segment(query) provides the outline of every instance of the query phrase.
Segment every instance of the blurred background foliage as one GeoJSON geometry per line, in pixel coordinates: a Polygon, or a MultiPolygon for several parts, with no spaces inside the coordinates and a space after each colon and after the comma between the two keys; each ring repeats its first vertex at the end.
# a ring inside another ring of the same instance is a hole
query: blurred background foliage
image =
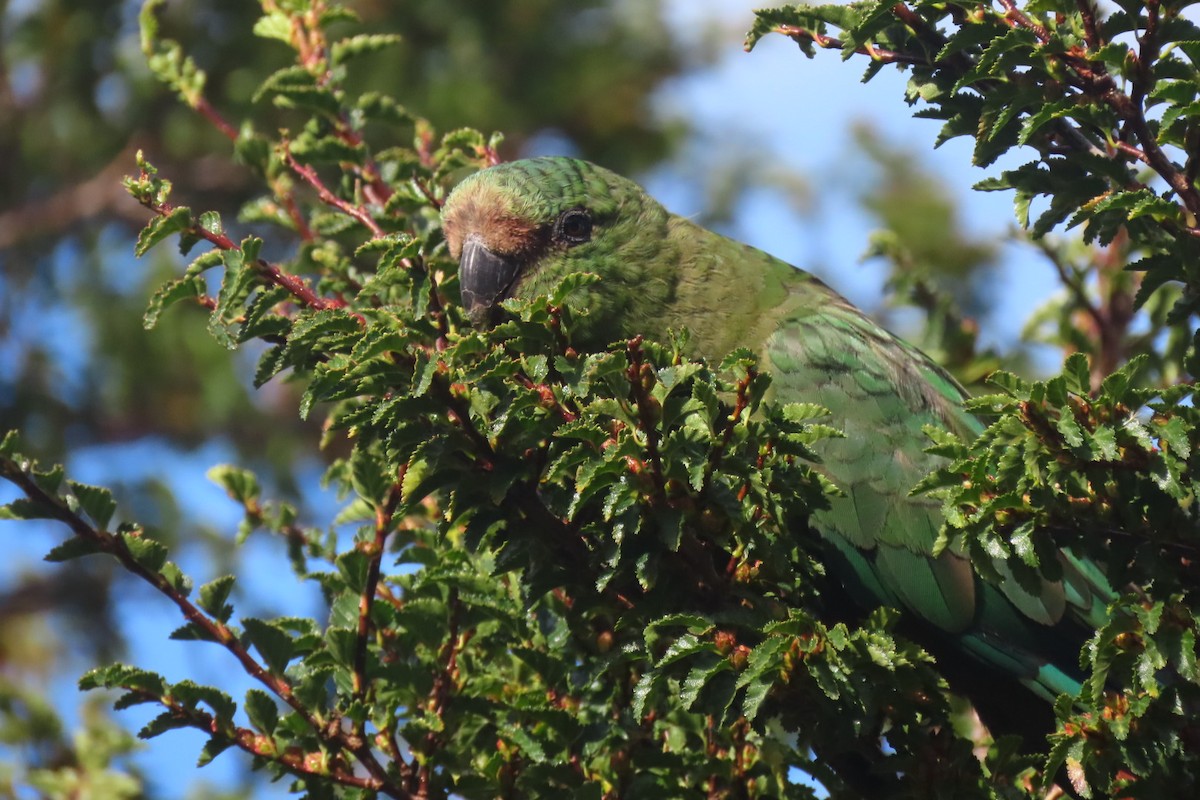
{"type": "MultiPolygon", "coordinates": [[[[142,330],[141,317],[149,293],[179,266],[162,252],[142,263],[132,260],[133,238],[147,215],[125,193],[120,184],[139,148],[189,192],[188,204],[230,212],[249,198],[254,181],[229,155],[230,146],[215,128],[152,80],[138,43],[136,0],[10,0],[0,5],[0,314],[0,428],[18,428],[42,460],[97,463],[130,515],[152,524],[160,538],[195,546],[213,574],[229,570],[231,534],[181,502],[178,481],[195,481],[214,460],[236,460],[254,469],[304,512],[319,466],[306,461],[319,432],[299,420],[286,383],[251,392],[253,351],[230,356],[205,331],[203,314],[168,314],[151,335],[142,330]]],[[[686,117],[656,113],[655,98],[671,80],[706,65],[713,52],[674,35],[665,2],[654,0],[414,0],[402,3],[363,0],[352,4],[369,32],[401,32],[404,44],[372,55],[351,86],[393,94],[443,131],[466,125],[505,132],[505,158],[547,152],[576,154],[637,177],[680,157],[693,135],[686,117]]],[[[73,681],[84,666],[119,657],[131,624],[114,612],[125,581],[106,560],[83,560],[45,570],[12,563],[0,575],[0,797],[155,797],[164,787],[144,782],[126,761],[134,745],[96,706],[50,690],[55,680],[73,681]]],[[[860,206],[881,228],[867,252],[887,259],[890,285],[906,311],[884,308],[884,316],[972,383],[998,366],[1023,369],[1024,350],[978,353],[978,320],[986,316],[998,245],[964,233],[953,196],[912,157],[865,127],[855,137],[860,206]]],[[[179,41],[208,75],[207,98],[229,119],[253,118],[266,131],[288,123],[272,106],[251,104],[257,82],[287,61],[288,51],[251,35],[259,5],[238,0],[180,0],[166,4],[162,33],[179,41]]],[[[767,185],[785,198],[800,227],[822,192],[803,177],[756,158],[743,147],[709,144],[698,176],[689,174],[708,224],[728,223],[748,187],[767,185]]],[[[1042,337],[1068,348],[1062,326],[1049,326],[1042,337]]]]}
{"type": "MultiPolygon", "coordinates": [[[[123,502],[168,540],[207,543],[198,554],[214,573],[229,570],[231,534],[180,508],[173,480],[200,480],[205,462],[185,479],[171,472],[197,452],[247,463],[303,508],[315,472],[300,458],[320,433],[300,421],[286,384],[251,393],[253,352],[231,357],[205,331],[202,315],[170,314],[151,336],[140,325],[147,297],[176,265],[168,255],[135,263],[131,246],[145,215],[120,186],[140,148],[189,191],[189,203],[229,211],[247,201],[254,177],[228,157],[231,148],[216,129],[153,80],[138,42],[138,0],[17,0],[0,4],[0,282],[0,420],[3,428],[19,428],[48,462],[80,453],[108,467],[123,502]],[[139,459],[168,467],[138,468],[139,459]]],[[[421,0],[399,4],[366,0],[353,4],[365,30],[403,32],[404,44],[376,55],[358,73],[359,86],[397,96],[443,131],[466,125],[506,132],[505,157],[515,157],[533,147],[571,151],[627,172],[642,171],[670,157],[687,133],[684,122],[661,119],[650,106],[656,89],[705,57],[671,39],[660,3],[595,0],[566,4],[545,0],[421,0]]],[[[56,678],[69,688],[85,665],[121,656],[131,622],[113,613],[127,579],[101,560],[87,560],[63,569],[11,564],[0,576],[0,797],[56,796],[116,798],[156,794],[153,778],[146,785],[122,766],[133,745],[95,701],[80,712],[71,690],[51,692],[56,678]]],[[[288,49],[252,36],[260,6],[240,0],[185,0],[165,5],[162,33],[178,41],[208,74],[207,97],[228,119],[252,118],[267,131],[287,123],[266,103],[250,109],[260,79],[289,61],[288,49]]]]}

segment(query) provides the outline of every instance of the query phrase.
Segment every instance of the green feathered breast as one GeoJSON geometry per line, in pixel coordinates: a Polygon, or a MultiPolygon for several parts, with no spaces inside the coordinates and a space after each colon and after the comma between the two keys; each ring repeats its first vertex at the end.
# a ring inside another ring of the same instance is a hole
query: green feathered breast
{"type": "Polygon", "coordinates": [[[818,279],[761,251],[716,234],[669,213],[633,182],[587,162],[562,158],[540,158],[501,165],[467,178],[450,197],[442,213],[451,253],[475,271],[498,270],[502,278],[479,304],[545,292],[568,273],[593,271],[602,277],[583,300],[589,311],[584,337],[594,346],[638,334],[662,338],[670,328],[689,327],[697,354],[715,361],[738,346],[757,350],[773,375],[776,400],[817,402],[833,412],[833,423],[847,434],[818,444],[823,470],[847,493],[813,521],[832,546],[836,572],[849,595],[867,609],[882,604],[904,608],[923,620],[931,636],[1013,676],[1043,698],[1079,690],[1075,660],[1084,626],[1095,625],[1110,591],[1098,570],[1063,553],[1063,580],[1023,587],[997,563],[1006,580],[997,586],[982,580],[961,552],[932,553],[942,520],[938,504],[908,492],[940,462],[923,451],[928,442],[922,427],[933,424],[970,439],[981,431],[980,423],[961,408],[966,394],[954,379],[917,349],[884,330],[818,279]]]}

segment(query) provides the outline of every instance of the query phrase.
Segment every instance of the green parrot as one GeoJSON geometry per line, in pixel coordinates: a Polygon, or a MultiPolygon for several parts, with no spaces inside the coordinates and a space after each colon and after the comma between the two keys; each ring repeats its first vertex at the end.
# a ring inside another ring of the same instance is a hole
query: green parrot
{"type": "Polygon", "coordinates": [[[639,334],[663,339],[670,329],[688,327],[696,355],[716,361],[738,346],[752,348],[772,375],[776,400],[815,402],[832,411],[832,420],[847,436],[819,443],[820,468],[846,493],[812,521],[830,545],[832,570],[851,599],[864,608],[887,605],[907,610],[917,621],[917,637],[943,665],[957,663],[971,700],[1003,717],[1008,703],[980,673],[980,662],[1014,679],[1045,700],[1079,691],[1078,647],[1102,617],[1111,591],[1097,566],[1062,552],[1063,579],[1030,587],[1014,579],[1001,561],[993,564],[1006,579],[998,584],[983,580],[961,551],[932,552],[943,519],[937,502],[909,493],[917,482],[940,465],[940,459],[923,451],[929,443],[922,427],[933,423],[969,440],[983,430],[979,421],[963,409],[964,389],[924,353],[885,330],[817,278],[766,253],[710,231],[668,211],[631,180],[576,158],[546,157],[505,163],[470,176],[454,189],[441,212],[449,251],[459,262],[463,303],[474,321],[484,324],[495,317],[499,300],[546,293],[568,274],[588,271],[601,277],[589,290],[582,344],[597,346],[639,334]]]}

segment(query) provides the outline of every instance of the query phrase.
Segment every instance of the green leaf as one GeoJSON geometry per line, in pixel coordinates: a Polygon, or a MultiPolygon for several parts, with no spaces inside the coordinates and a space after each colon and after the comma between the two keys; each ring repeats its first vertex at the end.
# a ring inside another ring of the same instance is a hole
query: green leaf
{"type": "Polygon", "coordinates": [[[232,499],[243,505],[256,503],[260,497],[261,489],[256,475],[249,470],[231,465],[216,465],[209,469],[206,476],[209,480],[225,489],[232,499]]]}
{"type": "Polygon", "coordinates": [[[1097,428],[1091,435],[1091,442],[1094,448],[1093,460],[1100,461],[1116,461],[1119,457],[1119,449],[1117,444],[1115,431],[1111,426],[1105,425],[1097,428]]]}
{"type": "Polygon", "coordinates": [[[1059,417],[1056,426],[1057,430],[1063,435],[1064,439],[1069,447],[1074,448],[1080,447],[1084,441],[1082,428],[1068,410],[1059,417]]]}
{"type": "Polygon", "coordinates": [[[732,667],[726,658],[716,658],[706,663],[701,663],[691,669],[682,684],[679,699],[685,709],[692,710],[695,706],[703,689],[719,674],[731,671],[732,667]]]}
{"type": "Polygon", "coordinates": [[[1157,432],[1162,442],[1166,444],[1174,454],[1186,460],[1190,455],[1192,448],[1189,436],[1191,431],[1186,421],[1180,417],[1173,417],[1157,428],[1157,432]]]}
{"type": "Polygon", "coordinates": [[[140,691],[158,698],[167,694],[167,685],[165,680],[155,673],[122,664],[113,664],[91,670],[81,677],[78,685],[81,690],[90,690],[102,688],[121,688],[140,691]]]}
{"type": "Polygon", "coordinates": [[[220,642],[219,638],[206,628],[194,622],[189,622],[175,629],[169,635],[169,639],[177,641],[195,641],[220,642]]]}
{"type": "Polygon", "coordinates": [[[1071,354],[1067,359],[1064,365],[1063,373],[1068,379],[1068,388],[1078,394],[1087,394],[1091,387],[1091,375],[1088,360],[1085,354],[1076,352],[1071,354]]]}
{"type": "Polygon", "coordinates": [[[178,207],[164,215],[153,217],[140,233],[135,248],[135,254],[140,257],[146,254],[151,248],[173,235],[188,230],[192,224],[190,208],[178,207]]]}
{"type": "Polygon", "coordinates": [[[161,573],[166,580],[181,596],[186,597],[191,594],[192,586],[191,580],[174,562],[168,561],[161,568],[161,573]]]}
{"type": "Polygon", "coordinates": [[[374,53],[396,45],[402,41],[402,37],[396,34],[360,34],[335,42],[330,48],[330,59],[335,64],[341,64],[353,58],[363,55],[374,53]]]}
{"type": "Polygon", "coordinates": [[[353,487],[356,493],[376,506],[383,505],[394,483],[394,476],[388,466],[380,456],[365,447],[359,446],[352,451],[350,460],[353,487]]]}
{"type": "Polygon", "coordinates": [[[519,748],[523,756],[534,764],[547,762],[547,754],[541,744],[527,733],[522,727],[514,725],[505,725],[500,728],[500,735],[509,740],[519,748]]]}
{"type": "Polygon", "coordinates": [[[274,623],[253,618],[246,618],[241,621],[244,631],[242,638],[257,650],[270,671],[276,674],[282,674],[288,663],[295,654],[293,642],[289,634],[274,623]]]}
{"type": "Polygon", "coordinates": [[[361,594],[365,587],[369,570],[370,560],[365,552],[358,549],[353,549],[340,554],[337,559],[336,564],[339,572],[345,580],[347,589],[356,594],[361,594]]]}
{"type": "Polygon", "coordinates": [[[44,558],[47,562],[60,563],[84,556],[103,552],[98,543],[91,539],[80,537],[73,537],[51,549],[44,558]]]}
{"type": "Polygon", "coordinates": [[[153,718],[140,729],[137,734],[138,738],[149,740],[169,731],[196,726],[189,718],[177,714],[172,711],[166,711],[153,718]]]}
{"type": "Polygon", "coordinates": [[[657,671],[647,671],[640,676],[632,692],[632,710],[636,717],[640,719],[646,714],[650,696],[661,674],[657,671]]]}
{"type": "Polygon", "coordinates": [[[263,15],[254,23],[253,30],[254,35],[264,38],[277,40],[292,45],[293,27],[291,17],[282,11],[275,10],[263,15]]]}
{"type": "Polygon", "coordinates": [[[236,578],[232,575],[226,575],[215,579],[201,586],[198,595],[198,604],[202,609],[221,622],[227,622],[233,611],[232,605],[228,603],[236,578]]]}
{"type": "Polygon", "coordinates": [[[185,300],[203,297],[205,286],[203,280],[197,277],[186,276],[168,282],[159,288],[151,298],[143,315],[143,327],[147,330],[154,329],[163,311],[170,306],[185,300]]]}
{"type": "Polygon", "coordinates": [[[278,707],[274,699],[265,692],[256,688],[252,688],[247,691],[243,706],[252,725],[258,730],[269,735],[274,733],[279,721],[278,707]]]}
{"type": "Polygon", "coordinates": [[[228,694],[213,687],[197,684],[189,680],[185,680],[171,686],[169,694],[172,699],[188,708],[198,708],[201,703],[207,705],[212,711],[221,727],[227,727],[232,726],[234,713],[236,712],[236,704],[228,694]]]}
{"type": "Polygon", "coordinates": [[[208,739],[203,747],[197,761],[197,766],[202,767],[206,765],[216,757],[234,744],[233,740],[225,737],[219,737],[215,736],[208,739]]]}
{"type": "Polygon", "coordinates": [[[125,532],[117,534],[119,540],[123,542],[135,561],[152,573],[159,573],[166,563],[168,553],[167,549],[163,544],[139,531],[125,532]]]}
{"type": "Polygon", "coordinates": [[[68,481],[71,490],[83,510],[99,530],[106,529],[116,509],[116,503],[108,489],[80,483],[73,481],[68,481]]]}
{"type": "Polygon", "coordinates": [[[691,633],[685,633],[673,642],[655,665],[655,669],[660,669],[678,661],[698,654],[715,652],[715,646],[710,642],[706,641],[691,633]]]}

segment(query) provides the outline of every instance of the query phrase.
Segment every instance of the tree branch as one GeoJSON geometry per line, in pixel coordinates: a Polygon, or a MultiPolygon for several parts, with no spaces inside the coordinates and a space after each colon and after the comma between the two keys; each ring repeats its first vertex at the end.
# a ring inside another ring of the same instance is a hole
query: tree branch
{"type": "Polygon", "coordinates": [[[307,183],[316,190],[321,201],[330,206],[353,218],[369,230],[374,238],[381,238],[387,234],[366,210],[361,206],[350,203],[334,194],[323,182],[312,166],[298,163],[291,153],[286,139],[282,146],[285,161],[291,169],[307,183]]]}
{"type": "MultiPolygon", "coordinates": [[[[346,308],[348,304],[345,300],[318,296],[302,278],[286,272],[280,267],[262,258],[257,258],[251,265],[270,283],[285,289],[304,306],[316,310],[322,310],[346,308]]],[[[225,234],[212,231],[194,221],[188,229],[188,233],[206,241],[223,251],[241,250],[240,246],[225,234]]],[[[166,216],[176,209],[174,205],[146,201],[141,204],[159,216],[166,216]]],[[[367,320],[359,313],[351,310],[350,314],[365,326],[367,320]]]]}
{"type": "MultiPolygon", "coordinates": [[[[832,37],[794,25],[782,24],[775,28],[776,31],[796,41],[810,41],[824,49],[844,49],[844,42],[840,39],[832,37]]],[[[855,52],[869,56],[874,60],[886,63],[894,63],[916,65],[930,65],[929,61],[924,58],[877,47],[870,44],[855,48],[855,52]]]]}
{"type": "MultiPolygon", "coordinates": [[[[65,524],[76,536],[117,559],[122,567],[152,586],[176,605],[185,619],[198,628],[212,641],[221,645],[236,659],[245,672],[272,692],[296,712],[323,742],[334,750],[345,750],[353,754],[378,784],[378,789],[389,796],[403,800],[410,797],[409,793],[392,780],[363,737],[352,735],[308,708],[295,694],[289,682],[281,676],[273,674],[258,663],[238,636],[224,623],[209,616],[192,602],[161,573],[148,568],[138,561],[121,536],[95,528],[74,512],[58,497],[43,490],[21,466],[6,458],[0,458],[0,475],[18,487],[28,500],[34,503],[49,517],[65,524]]],[[[408,766],[401,763],[396,767],[403,770],[408,766]]]]}
{"type": "MultiPolygon", "coordinates": [[[[388,788],[379,779],[356,775],[348,769],[334,769],[322,768],[327,756],[321,753],[311,753],[295,750],[276,751],[273,739],[250,729],[236,726],[223,730],[217,717],[201,709],[187,707],[144,690],[126,688],[127,692],[163,706],[177,719],[182,720],[188,726],[225,740],[242,750],[254,756],[277,764],[298,777],[318,779],[377,792],[387,792],[388,788]]],[[[398,797],[412,797],[406,794],[398,797]]]]}
{"type": "MultiPolygon", "coordinates": [[[[393,518],[401,499],[401,484],[408,465],[401,465],[396,483],[390,489],[383,505],[376,509],[374,540],[360,547],[369,557],[367,577],[360,597],[352,685],[356,698],[365,701],[368,693],[367,660],[371,627],[370,618],[380,579],[382,559],[386,548],[386,541],[392,530],[393,518]]],[[[357,726],[358,735],[363,735],[362,723],[357,726]]]]}

